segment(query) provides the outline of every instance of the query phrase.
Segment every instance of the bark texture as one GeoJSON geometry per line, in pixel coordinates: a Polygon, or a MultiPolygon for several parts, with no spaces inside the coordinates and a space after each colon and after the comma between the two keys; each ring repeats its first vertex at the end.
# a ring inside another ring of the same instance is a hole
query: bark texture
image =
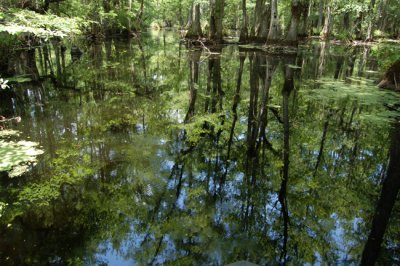
{"type": "Polygon", "coordinates": [[[326,7],[326,11],[324,23],[324,26],[321,33],[321,39],[324,40],[328,40],[330,36],[331,28],[331,9],[329,5],[329,3],[326,7]]]}
{"type": "Polygon", "coordinates": [[[297,44],[298,38],[298,30],[301,12],[299,2],[298,0],[293,0],[292,3],[291,12],[292,14],[291,21],[287,36],[286,35],[286,40],[290,42],[296,42],[297,44]]]}
{"type": "Polygon", "coordinates": [[[375,6],[375,0],[371,0],[369,6],[368,13],[369,15],[369,19],[367,33],[366,41],[372,41],[373,39],[373,33],[374,25],[376,20],[374,15],[373,10],[375,6]]]}
{"type": "Polygon", "coordinates": [[[189,25],[188,30],[185,37],[188,38],[199,38],[203,36],[203,35],[200,22],[200,4],[196,4],[194,8],[195,9],[192,9],[193,12],[192,17],[193,19],[191,24],[189,25]]]}
{"type": "Polygon", "coordinates": [[[266,1],[264,0],[257,0],[256,3],[254,11],[254,23],[252,31],[252,36],[255,42],[265,42],[267,39],[270,21],[270,17],[271,11],[269,5],[266,5],[266,1]]]}
{"type": "Polygon", "coordinates": [[[269,31],[267,39],[267,41],[274,41],[279,39],[280,35],[279,17],[278,10],[277,0],[271,0],[271,17],[269,31]]]}
{"type": "Polygon", "coordinates": [[[210,26],[209,39],[215,42],[216,43],[222,43],[223,41],[223,27],[222,23],[224,15],[224,0],[210,0],[210,26]]]}
{"type": "Polygon", "coordinates": [[[246,0],[242,0],[242,22],[241,26],[239,42],[244,42],[248,40],[248,21],[246,5],[246,0]]]}

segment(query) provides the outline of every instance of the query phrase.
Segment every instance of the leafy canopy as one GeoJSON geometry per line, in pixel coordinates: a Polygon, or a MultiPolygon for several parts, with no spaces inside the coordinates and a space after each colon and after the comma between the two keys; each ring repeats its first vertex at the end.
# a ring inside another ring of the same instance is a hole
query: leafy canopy
{"type": "Polygon", "coordinates": [[[29,10],[11,9],[8,12],[3,14],[5,20],[5,24],[0,24],[0,32],[6,32],[13,35],[28,34],[32,34],[37,37],[47,39],[51,37],[64,37],[79,34],[81,33],[81,27],[88,23],[83,21],[83,19],[77,17],[73,18],[60,17],[52,14],[47,14],[43,15],[29,10]]]}

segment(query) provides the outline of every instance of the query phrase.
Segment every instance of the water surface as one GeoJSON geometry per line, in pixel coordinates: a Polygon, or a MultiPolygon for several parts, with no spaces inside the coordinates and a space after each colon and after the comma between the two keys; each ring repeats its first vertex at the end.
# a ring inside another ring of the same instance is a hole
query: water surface
{"type": "MultiPolygon", "coordinates": [[[[22,82],[1,96],[0,113],[8,116],[21,115],[22,123],[12,126],[23,132],[20,137],[39,142],[45,151],[32,171],[22,177],[1,179],[0,202],[7,203],[0,218],[0,261],[2,265],[221,265],[245,259],[263,265],[358,264],[372,226],[372,221],[391,155],[400,149],[394,140],[400,127],[394,122],[393,106],[400,100],[398,95],[377,89],[374,83],[379,77],[377,59],[371,47],[346,47],[316,42],[302,45],[296,55],[272,55],[253,48],[232,45],[213,50],[214,54],[185,46],[174,32],[154,32],[129,41],[111,40],[95,45],[76,43],[64,46],[55,44],[19,52],[7,69],[22,82]],[[76,44],[84,54],[76,53],[76,44]]],[[[399,264],[399,206],[397,201],[385,236],[379,260],[381,264],[399,264]]]]}

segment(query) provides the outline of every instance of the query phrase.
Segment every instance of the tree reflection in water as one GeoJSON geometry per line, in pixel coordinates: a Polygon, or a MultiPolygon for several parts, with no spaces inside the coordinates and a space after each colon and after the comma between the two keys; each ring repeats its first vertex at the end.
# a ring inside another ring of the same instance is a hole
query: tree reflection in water
{"type": "Polygon", "coordinates": [[[390,104],[399,100],[397,95],[377,90],[367,78],[372,78],[369,70],[376,70],[376,59],[362,49],[355,48],[350,57],[344,48],[317,43],[301,48],[296,56],[266,54],[251,48],[229,46],[215,50],[218,55],[191,48],[184,49],[172,33],[161,32],[137,41],[108,40],[104,43],[80,48],[86,52],[78,59],[68,57],[70,46],[54,44],[20,52],[15,64],[9,64],[8,73],[31,78],[29,83],[14,84],[14,92],[1,92],[1,112],[21,115],[24,122],[15,126],[34,141],[40,142],[46,152],[31,173],[19,179],[1,178],[0,200],[3,204],[0,221],[0,260],[6,265],[43,264],[90,264],[123,262],[141,264],[225,264],[241,260],[262,264],[302,264],[319,262],[323,264],[359,264],[365,243],[364,262],[382,245],[379,262],[391,264],[398,262],[398,229],[393,225],[398,219],[396,211],[390,212],[391,206],[396,207],[395,185],[387,185],[400,172],[393,158],[398,158],[398,126],[391,127],[391,114],[383,105],[381,99],[390,104]],[[376,212],[375,203],[381,188],[382,192],[376,212]],[[377,229],[387,228],[386,235],[377,229]],[[387,169],[387,178],[380,186],[387,169]]]}

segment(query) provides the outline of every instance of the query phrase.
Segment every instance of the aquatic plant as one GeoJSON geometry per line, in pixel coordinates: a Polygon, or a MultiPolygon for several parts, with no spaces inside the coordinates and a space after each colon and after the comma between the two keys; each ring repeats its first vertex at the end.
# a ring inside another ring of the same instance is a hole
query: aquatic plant
{"type": "Polygon", "coordinates": [[[0,172],[8,172],[8,177],[14,177],[19,176],[29,171],[32,165],[36,164],[38,155],[43,154],[43,150],[38,147],[38,143],[29,141],[21,140],[14,140],[15,137],[19,135],[19,132],[14,130],[5,129],[0,131],[0,157],[2,158],[0,164],[0,172]]]}

